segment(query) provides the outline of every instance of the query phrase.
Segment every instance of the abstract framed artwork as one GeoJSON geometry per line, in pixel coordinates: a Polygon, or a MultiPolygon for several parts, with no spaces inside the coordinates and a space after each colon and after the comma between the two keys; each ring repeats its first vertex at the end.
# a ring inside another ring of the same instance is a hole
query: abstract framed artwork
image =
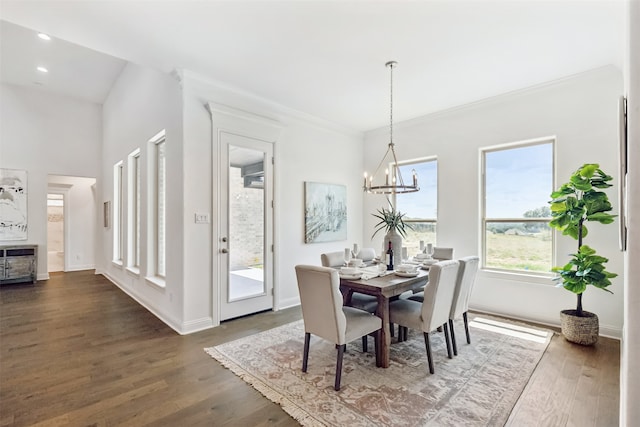
{"type": "Polygon", "coordinates": [[[336,241],[342,241],[347,239],[347,210],[346,185],[331,184],[312,182],[305,182],[305,243],[314,243],[336,241]]]}
{"type": "Polygon", "coordinates": [[[27,205],[28,196],[27,187],[27,171],[0,168],[0,241],[5,240],[27,240],[27,228],[28,224],[27,205]]]}

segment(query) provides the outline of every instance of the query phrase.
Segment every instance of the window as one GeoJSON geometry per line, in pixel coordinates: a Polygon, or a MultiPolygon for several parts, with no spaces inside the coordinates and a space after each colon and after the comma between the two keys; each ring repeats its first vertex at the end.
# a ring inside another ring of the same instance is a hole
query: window
{"type": "Polygon", "coordinates": [[[128,170],[129,174],[128,185],[128,240],[129,244],[128,251],[128,267],[139,269],[140,265],[140,194],[141,182],[140,178],[141,174],[140,167],[140,151],[138,148],[128,156],[128,170]]]}
{"type": "Polygon", "coordinates": [[[114,165],[114,173],[113,192],[114,202],[113,207],[114,211],[113,220],[113,261],[121,265],[123,260],[124,246],[123,219],[123,162],[121,161],[114,165]]]}
{"type": "Polygon", "coordinates": [[[395,202],[396,209],[405,214],[404,220],[412,229],[407,228],[407,236],[403,240],[403,245],[407,248],[408,256],[411,257],[418,253],[420,248],[420,242],[436,244],[437,204],[437,158],[402,162],[399,167],[401,174],[405,181],[412,179],[413,171],[417,173],[420,190],[418,192],[397,194],[395,202]]]}
{"type": "Polygon", "coordinates": [[[548,203],[553,187],[553,163],[554,141],[549,139],[519,143],[482,151],[483,181],[483,213],[482,218],[483,268],[511,271],[545,273],[551,270],[554,245],[553,236],[549,224],[551,217],[548,203]]]}
{"type": "Polygon", "coordinates": [[[154,175],[153,180],[154,188],[152,193],[155,199],[154,203],[153,221],[155,228],[153,231],[154,238],[153,247],[154,260],[153,258],[154,272],[156,277],[164,278],[166,271],[166,184],[166,148],[165,131],[163,130],[151,139],[154,151],[154,175]]]}

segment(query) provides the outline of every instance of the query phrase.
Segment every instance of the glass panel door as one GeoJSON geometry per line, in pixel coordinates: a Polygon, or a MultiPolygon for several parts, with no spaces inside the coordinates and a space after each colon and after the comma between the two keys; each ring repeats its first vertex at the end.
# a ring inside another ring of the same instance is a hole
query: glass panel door
{"type": "Polygon", "coordinates": [[[222,263],[226,278],[221,290],[221,320],[232,318],[272,308],[273,304],[272,290],[271,241],[271,168],[272,146],[266,142],[231,134],[225,134],[222,138],[222,157],[227,172],[224,192],[226,201],[223,209],[226,213],[222,235],[221,248],[222,263]]]}

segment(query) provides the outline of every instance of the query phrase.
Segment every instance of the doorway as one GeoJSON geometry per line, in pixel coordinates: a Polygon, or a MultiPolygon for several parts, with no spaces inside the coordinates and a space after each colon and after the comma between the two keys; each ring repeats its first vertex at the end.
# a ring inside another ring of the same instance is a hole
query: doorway
{"type": "Polygon", "coordinates": [[[56,272],[65,271],[65,227],[64,223],[65,213],[65,201],[64,193],[47,193],[47,248],[48,272],[56,272]]]}
{"type": "Polygon", "coordinates": [[[272,165],[273,151],[272,143],[223,131],[220,136],[221,148],[220,154],[222,175],[221,184],[222,192],[221,235],[219,251],[221,271],[220,306],[221,321],[273,308],[273,226],[272,221],[273,179],[272,165]]]}

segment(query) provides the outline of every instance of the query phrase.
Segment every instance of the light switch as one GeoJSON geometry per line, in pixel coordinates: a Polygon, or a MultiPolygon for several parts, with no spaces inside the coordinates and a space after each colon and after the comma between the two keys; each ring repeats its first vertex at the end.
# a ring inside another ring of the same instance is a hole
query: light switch
{"type": "Polygon", "coordinates": [[[204,224],[209,223],[209,214],[207,213],[195,213],[195,223],[201,223],[199,224],[206,223],[204,224]]]}

